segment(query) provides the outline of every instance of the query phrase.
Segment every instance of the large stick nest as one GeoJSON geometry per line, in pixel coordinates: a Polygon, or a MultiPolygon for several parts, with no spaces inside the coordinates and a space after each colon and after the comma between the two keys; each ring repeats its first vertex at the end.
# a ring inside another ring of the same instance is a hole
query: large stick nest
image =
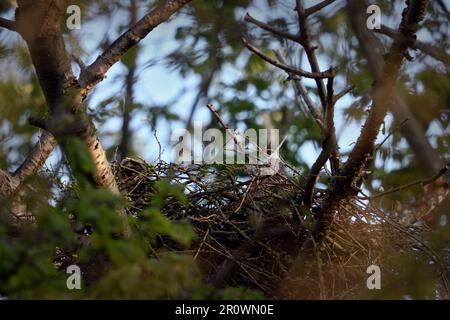
{"type": "MultiPolygon", "coordinates": [[[[194,256],[206,278],[217,286],[231,285],[247,287],[260,290],[270,296],[280,296],[279,285],[289,278],[289,269],[303,242],[307,238],[313,222],[313,213],[300,213],[299,206],[303,193],[304,178],[297,172],[284,168],[273,176],[263,176],[257,167],[247,165],[223,166],[190,165],[186,167],[162,162],[152,165],[142,160],[128,158],[113,166],[121,189],[131,202],[127,212],[138,217],[140,211],[148,207],[155,192],[154,184],[156,180],[167,179],[172,183],[183,184],[190,204],[183,204],[170,197],[166,198],[162,211],[171,220],[185,219],[190,221],[198,234],[198,239],[191,248],[181,248],[167,238],[158,237],[158,245],[173,250],[187,251],[194,256]]],[[[361,287],[366,285],[366,267],[373,264],[385,265],[384,257],[406,253],[413,245],[417,248],[425,245],[417,240],[422,230],[407,228],[390,219],[382,212],[361,201],[349,199],[340,209],[320,251],[309,265],[301,279],[296,279],[292,291],[282,293],[282,297],[309,298],[349,298],[361,287]]],[[[313,201],[315,206],[320,206],[325,194],[316,189],[313,201]]]]}

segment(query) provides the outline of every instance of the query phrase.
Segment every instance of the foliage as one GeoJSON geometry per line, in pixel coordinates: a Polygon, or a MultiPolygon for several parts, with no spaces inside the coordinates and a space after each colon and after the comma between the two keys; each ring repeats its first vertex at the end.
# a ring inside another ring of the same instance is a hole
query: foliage
{"type": "MultiPolygon", "coordinates": [[[[163,176],[155,177],[157,167],[165,164],[160,158],[151,169],[147,165],[126,177],[118,176],[118,182],[125,194],[123,198],[94,187],[88,177],[94,167],[83,142],[74,138],[69,140],[66,154],[56,151],[39,173],[28,178],[14,194],[0,198],[0,296],[11,298],[154,299],[178,298],[187,299],[240,299],[268,297],[245,275],[237,274],[232,287],[214,288],[192,253],[203,240],[216,246],[219,241],[221,255],[233,249],[255,231],[258,218],[249,208],[256,206],[266,214],[281,213],[297,214],[289,200],[297,201],[304,189],[304,178],[296,172],[277,177],[269,188],[258,184],[259,195],[247,194],[243,186],[251,188],[251,177],[245,169],[225,166],[207,168],[188,167],[190,185],[179,181],[179,171],[164,170],[163,176]],[[210,230],[222,235],[229,232],[229,238],[206,234],[210,223],[194,224],[182,209],[202,217],[212,212],[219,217],[221,208],[231,215],[210,230]],[[77,263],[84,271],[81,291],[66,289],[66,266],[77,263]],[[36,219],[17,222],[6,219],[18,198],[36,219]],[[230,222],[245,225],[243,235],[232,229],[230,222]],[[194,193],[187,188],[208,178],[214,182],[197,186],[194,193]],[[129,238],[122,237],[125,224],[133,230],[129,238]],[[208,199],[213,186],[226,188],[208,199]],[[193,196],[205,197],[199,203],[193,196]],[[116,213],[127,211],[127,218],[116,213]],[[229,183],[230,173],[236,185],[229,183]],[[298,195],[290,194],[295,186],[298,195]],[[149,182],[144,175],[154,177],[149,182]]],[[[123,122],[125,106],[130,110],[131,152],[132,156],[149,158],[140,142],[156,129],[165,134],[175,127],[189,127],[194,119],[201,119],[207,127],[220,127],[215,118],[206,113],[205,103],[211,102],[218,107],[220,115],[231,128],[280,128],[281,138],[288,136],[281,150],[282,159],[301,173],[307,173],[321,149],[323,136],[286,75],[247,50],[240,40],[244,35],[270,56],[273,49],[282,49],[292,65],[305,67],[307,61],[298,46],[244,22],[245,13],[249,12],[270,25],[294,34],[299,31],[293,1],[225,0],[195,0],[166,25],[160,26],[145,40],[125,54],[103,87],[99,86],[87,99],[88,114],[95,121],[110,160],[116,161],[116,149],[123,134],[119,127],[123,122]],[[157,75],[173,74],[180,84],[164,83],[168,93],[162,94],[152,87],[160,82],[157,75]],[[131,82],[132,100],[127,102],[127,84],[131,82]],[[136,72],[131,80],[126,78],[135,66],[136,72]]],[[[449,222],[438,228],[427,214],[435,201],[423,185],[419,183],[365,203],[346,203],[338,221],[347,227],[334,230],[321,257],[323,274],[316,267],[302,285],[315,298],[442,298],[448,264],[449,222]],[[366,276],[362,267],[379,260],[375,253],[383,257],[388,274],[384,291],[370,295],[360,280],[366,276]],[[411,214],[415,220],[405,226],[402,221],[411,214]],[[352,281],[361,285],[350,291],[346,286],[352,281]],[[339,294],[333,293],[335,281],[341,285],[339,294]],[[320,289],[320,275],[328,290],[320,289]],[[360,268],[343,267],[349,261],[360,268]],[[411,235],[424,242],[418,245],[411,235]],[[384,238],[386,244],[372,242],[384,238]],[[338,282],[347,276],[348,283],[338,282]],[[352,234],[341,235],[348,229],[352,234]]],[[[373,84],[366,57],[352,30],[343,1],[310,16],[313,41],[322,67],[337,66],[336,91],[349,82],[356,89],[336,106],[336,124],[343,160],[347,157],[370,107],[373,84]]],[[[0,28],[0,168],[14,172],[33,147],[39,131],[28,124],[29,116],[47,116],[47,108],[28,50],[15,34],[0,28]]],[[[401,91],[413,116],[439,156],[448,162],[450,86],[447,67],[418,50],[410,50],[413,60],[402,69],[401,91]]],[[[80,33],[64,30],[68,51],[88,63],[130,26],[130,1],[77,1],[81,8],[84,29],[80,33]]],[[[387,117],[380,136],[389,138],[380,148],[361,191],[371,196],[425,177],[415,155],[394,121],[387,117]]],[[[445,51],[448,46],[449,19],[445,1],[430,1],[427,17],[417,37],[445,51]]],[[[397,27],[404,1],[379,1],[385,24],[397,27]]],[[[323,187],[331,186],[334,180],[325,169],[321,174],[315,200],[319,205],[323,199],[323,187]]],[[[136,1],[139,18],[161,1],[136,1]]],[[[14,1],[0,1],[1,16],[13,17],[14,1]]],[[[166,141],[150,143],[145,144],[155,154],[171,147],[166,141]]],[[[313,101],[320,101],[313,82],[302,79],[313,101]]],[[[377,35],[386,48],[391,44],[391,38],[377,35]]],[[[254,270],[266,270],[254,258],[254,270]]],[[[256,245],[253,257],[265,251],[256,245]]],[[[312,211],[302,221],[311,224],[312,211]]],[[[435,195],[443,194],[440,187],[435,195]]]]}

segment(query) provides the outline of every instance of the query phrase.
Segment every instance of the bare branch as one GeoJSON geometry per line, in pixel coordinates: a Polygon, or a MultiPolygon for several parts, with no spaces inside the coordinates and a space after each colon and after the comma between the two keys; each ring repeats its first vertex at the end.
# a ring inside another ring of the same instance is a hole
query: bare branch
{"type": "Polygon", "coordinates": [[[300,37],[299,35],[294,35],[282,30],[280,30],[269,25],[254,18],[250,15],[247,13],[245,17],[245,21],[249,22],[255,25],[280,37],[292,40],[292,41],[299,42],[301,38],[300,37]]]}
{"type": "Polygon", "coordinates": [[[334,127],[334,107],[335,103],[334,94],[334,78],[330,78],[329,80],[328,78],[327,89],[327,101],[326,118],[327,134],[329,135],[333,129],[334,127]]]}
{"type": "Polygon", "coordinates": [[[80,73],[87,72],[85,71],[87,67],[86,66],[84,62],[78,57],[76,55],[72,54],[72,58],[74,62],[78,65],[80,69],[80,73]]]}
{"type": "Polygon", "coordinates": [[[41,168],[44,163],[56,146],[56,142],[53,136],[48,132],[44,131],[38,141],[36,145],[31,152],[30,152],[25,160],[18,169],[14,172],[14,176],[19,178],[21,182],[27,177],[35,173],[41,168]]]}
{"type": "Polygon", "coordinates": [[[384,192],[379,193],[372,196],[364,197],[361,198],[363,199],[371,199],[371,200],[382,197],[386,195],[401,191],[405,189],[419,185],[425,186],[435,181],[441,177],[445,174],[450,170],[450,163],[449,163],[433,176],[429,178],[425,179],[420,179],[406,184],[401,186],[392,188],[384,192]]]}
{"type": "Polygon", "coordinates": [[[336,152],[337,144],[335,137],[334,114],[334,109],[335,101],[333,93],[333,86],[334,78],[329,78],[327,86],[327,96],[326,125],[326,133],[324,138],[322,151],[310,170],[307,180],[304,193],[304,199],[303,203],[305,207],[310,208],[312,202],[313,190],[319,176],[320,171],[329,158],[330,160],[333,174],[338,172],[339,168],[339,161],[332,157],[333,152],[336,152]]]}
{"type": "MultiPolygon", "coordinates": [[[[299,26],[299,35],[295,36],[285,32],[276,29],[268,25],[253,18],[247,14],[246,20],[259,26],[264,29],[269,31],[279,36],[298,42],[305,49],[306,55],[311,66],[312,74],[323,74],[320,70],[317,58],[314,52],[316,48],[311,45],[311,35],[307,23],[307,15],[304,10],[300,0],[296,0],[296,10],[298,14],[299,26]]],[[[288,73],[290,79],[294,79],[297,92],[301,95],[311,114],[321,129],[325,136],[327,135],[325,127],[323,123],[323,117],[320,111],[310,99],[305,89],[297,78],[296,80],[294,75],[300,76],[304,76],[307,71],[295,72],[299,69],[292,69],[286,62],[281,55],[277,53],[277,57],[278,61],[269,57],[243,39],[244,43],[249,49],[268,62],[282,69],[288,73]]],[[[340,166],[340,157],[335,133],[333,129],[331,139],[326,139],[331,145],[331,157],[330,157],[333,174],[336,174],[340,166]]],[[[327,103],[326,93],[324,84],[322,79],[326,77],[314,77],[317,87],[323,110],[325,110],[327,103]]],[[[316,12],[332,2],[326,1],[325,2],[311,8],[311,13],[316,12]]],[[[328,71],[329,75],[328,79],[334,78],[335,70],[331,67],[328,71]]],[[[323,156],[330,156],[327,151],[323,156]]]]}
{"type": "Polygon", "coordinates": [[[299,79],[293,79],[294,83],[294,85],[298,93],[300,94],[308,108],[314,119],[318,125],[324,133],[326,132],[326,128],[325,127],[322,113],[319,108],[311,99],[306,89],[300,81],[299,79]]]}
{"type": "MultiPolygon", "coordinates": [[[[450,55],[445,52],[445,51],[430,44],[416,40],[416,41],[412,43],[412,49],[418,49],[428,55],[440,61],[446,65],[446,66],[450,66],[450,55]]],[[[383,34],[390,37],[394,39],[401,35],[394,30],[382,24],[381,29],[375,29],[374,31],[378,33],[383,34]]]]}
{"type": "MultiPolygon", "coordinates": [[[[298,93],[302,98],[310,112],[313,118],[316,122],[320,128],[325,135],[326,130],[324,124],[324,118],[319,108],[310,98],[306,89],[301,82],[300,79],[296,78],[294,74],[290,72],[286,71],[289,77],[294,83],[295,88],[298,93]]],[[[287,63],[286,59],[281,52],[275,51],[276,57],[277,55],[278,60],[284,64],[288,64],[287,63]]]]}
{"type": "Polygon", "coordinates": [[[5,182],[4,188],[0,190],[0,197],[5,196],[11,193],[20,186],[24,179],[31,175],[36,173],[46,160],[56,145],[56,143],[52,135],[48,132],[44,132],[35,146],[17,170],[12,174],[7,173],[0,169],[0,173],[4,173],[4,177],[9,177],[8,181],[4,180],[5,182]],[[9,192],[4,191],[5,188],[9,188],[9,192]]]}
{"type": "MultiPolygon", "coordinates": [[[[227,125],[218,112],[214,106],[210,103],[208,103],[207,106],[207,108],[211,111],[222,127],[226,130],[228,130],[229,129],[227,125]]],[[[237,142],[236,138],[235,141],[237,142]]]]}
{"type": "Polygon", "coordinates": [[[319,11],[325,7],[331,4],[337,0],[325,0],[317,4],[306,9],[305,10],[305,15],[308,16],[309,16],[319,11]]]}
{"type": "MultiPolygon", "coordinates": [[[[320,71],[320,70],[317,58],[314,52],[316,48],[311,45],[311,33],[309,27],[307,23],[307,16],[300,0],[296,0],[296,9],[298,16],[299,31],[301,38],[301,43],[304,49],[309,62],[311,66],[311,71],[315,73],[320,71]]],[[[320,79],[315,79],[316,83],[323,110],[326,106],[326,95],[324,82],[320,79]]]]}
{"type": "MultiPolygon", "coordinates": [[[[296,9],[298,16],[299,31],[302,39],[301,43],[304,49],[312,70],[314,73],[320,70],[315,51],[316,48],[311,45],[311,32],[307,21],[308,13],[303,7],[301,0],[296,0],[296,9]]],[[[333,174],[337,174],[340,166],[340,154],[337,145],[337,139],[334,130],[328,140],[332,144],[330,161],[333,174]]],[[[322,107],[324,109],[329,106],[324,82],[320,79],[315,79],[319,96],[321,101],[322,107]]],[[[315,7],[310,8],[310,13],[317,11],[330,4],[331,2],[325,1],[315,7]]],[[[333,84],[333,80],[329,83],[333,84]]],[[[334,107],[334,101],[333,103],[333,109],[334,107]]]]}
{"type": "Polygon", "coordinates": [[[335,102],[337,102],[339,100],[347,94],[351,92],[355,89],[355,86],[353,85],[351,86],[350,86],[346,88],[342,91],[335,95],[334,98],[335,102]]]}
{"type": "Polygon", "coordinates": [[[324,141],[322,150],[318,157],[312,166],[308,175],[305,187],[303,199],[303,203],[304,207],[309,208],[311,207],[313,191],[321,170],[324,166],[328,160],[330,156],[330,150],[328,141],[324,141]]]}
{"type": "Polygon", "coordinates": [[[340,169],[340,165],[339,154],[334,122],[334,112],[335,104],[337,100],[335,99],[333,86],[334,84],[334,78],[329,78],[327,85],[327,106],[326,115],[325,119],[327,132],[326,137],[327,148],[331,149],[330,150],[330,162],[332,174],[335,175],[339,174],[340,169]]]}
{"type": "Polygon", "coordinates": [[[186,4],[193,0],[167,0],[161,5],[157,7],[140,20],[130,29],[123,34],[111,44],[109,48],[103,53],[90,65],[86,68],[85,72],[81,74],[79,80],[81,87],[89,89],[102,80],[110,67],[120,60],[125,53],[148,35],[156,27],[167,20],[186,4]]]}
{"type": "Polygon", "coordinates": [[[4,28],[13,31],[17,31],[16,22],[0,17],[0,28],[4,28]]]}
{"type": "Polygon", "coordinates": [[[242,38],[244,45],[251,51],[263,59],[267,62],[287,72],[293,73],[295,75],[313,79],[318,79],[329,78],[334,76],[335,70],[332,68],[324,72],[316,72],[312,73],[282,63],[268,56],[261,51],[257,48],[250,44],[246,39],[242,38]]]}

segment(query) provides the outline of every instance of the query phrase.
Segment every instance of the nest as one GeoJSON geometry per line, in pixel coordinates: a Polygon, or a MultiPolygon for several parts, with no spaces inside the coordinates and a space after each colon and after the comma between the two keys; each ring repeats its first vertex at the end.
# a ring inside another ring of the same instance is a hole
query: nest
{"type": "MultiPolygon", "coordinates": [[[[129,214],[139,216],[139,212],[148,207],[155,192],[155,180],[168,179],[171,183],[183,185],[189,204],[183,204],[171,197],[166,198],[162,210],[168,219],[177,220],[184,219],[189,221],[199,236],[190,248],[181,248],[169,239],[159,236],[158,245],[167,249],[187,252],[193,256],[207,280],[218,286],[240,286],[259,290],[272,297],[341,299],[352,297],[361,285],[365,287],[367,278],[366,267],[373,264],[383,265],[385,256],[396,255],[418,243],[411,234],[422,230],[407,230],[396,222],[388,219],[382,212],[362,201],[352,200],[342,205],[325,239],[323,246],[300,279],[290,279],[289,270],[303,242],[308,237],[313,221],[313,213],[300,213],[298,206],[303,195],[304,178],[296,171],[285,168],[275,175],[262,176],[258,167],[246,165],[223,166],[217,165],[197,165],[183,166],[162,162],[152,165],[142,160],[128,158],[113,166],[122,191],[130,199],[129,214]],[[287,280],[292,282],[292,290],[280,293],[278,286],[287,280]],[[403,228],[405,232],[399,232],[399,228],[403,228]]],[[[317,206],[323,201],[324,193],[317,189],[313,201],[317,206]]]]}

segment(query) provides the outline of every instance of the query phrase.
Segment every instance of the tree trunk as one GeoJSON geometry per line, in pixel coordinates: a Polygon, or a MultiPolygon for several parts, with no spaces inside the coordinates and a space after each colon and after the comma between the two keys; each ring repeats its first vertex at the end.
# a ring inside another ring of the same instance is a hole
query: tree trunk
{"type": "Polygon", "coordinates": [[[68,4],[68,0],[52,0],[30,1],[23,0],[18,2],[19,6],[16,11],[16,21],[19,32],[27,43],[38,78],[49,108],[49,117],[42,123],[43,127],[55,136],[66,154],[70,165],[74,165],[67,149],[71,147],[69,138],[76,137],[84,143],[92,159],[94,166],[93,172],[89,173],[87,178],[97,186],[107,189],[118,195],[119,191],[104,151],[97,136],[95,126],[85,113],[81,89],[76,86],[76,80],[72,73],[60,26],[68,4]]]}

